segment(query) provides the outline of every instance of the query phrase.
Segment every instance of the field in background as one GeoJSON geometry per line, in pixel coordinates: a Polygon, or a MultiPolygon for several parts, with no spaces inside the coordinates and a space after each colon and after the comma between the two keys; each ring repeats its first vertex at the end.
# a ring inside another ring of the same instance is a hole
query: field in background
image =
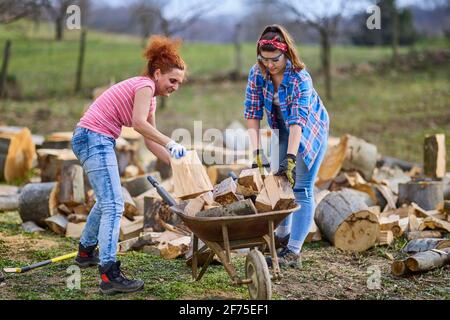
{"type": "MultiPolygon", "coordinates": [[[[11,62],[9,73],[17,78],[25,98],[20,101],[0,101],[0,122],[10,125],[28,126],[34,133],[45,134],[54,131],[72,130],[90,101],[91,88],[109,83],[110,79],[120,80],[140,73],[143,65],[141,40],[135,37],[89,31],[83,82],[84,92],[78,95],[72,95],[78,50],[79,31],[66,31],[65,40],[59,43],[53,41],[53,25],[41,23],[37,28],[30,23],[21,22],[0,27],[0,45],[8,38],[13,40],[11,62]]],[[[381,153],[416,162],[422,162],[422,143],[425,133],[450,132],[450,98],[449,83],[450,65],[449,61],[438,67],[427,67],[423,69],[398,72],[390,69],[358,76],[340,72],[335,75],[333,83],[334,99],[328,101],[324,95],[323,79],[319,72],[319,48],[315,46],[299,46],[299,51],[310,70],[317,90],[323,99],[331,117],[331,135],[338,136],[348,133],[361,137],[377,145],[381,153]]],[[[167,101],[167,108],[157,111],[158,127],[167,134],[180,127],[192,129],[194,120],[202,120],[204,128],[225,129],[230,122],[237,119],[242,121],[245,82],[232,82],[192,84],[188,82],[167,101]]],[[[233,69],[234,52],[232,45],[218,44],[186,43],[183,48],[183,55],[189,66],[189,77],[194,78],[223,74],[233,69]]],[[[390,48],[377,47],[373,48],[337,46],[333,48],[333,63],[338,68],[349,65],[390,59],[390,48]]],[[[254,62],[254,44],[245,44],[243,74],[254,62]]],[[[448,48],[448,41],[439,39],[417,44],[416,49],[448,48]]],[[[450,159],[450,142],[447,138],[447,154],[450,159]]],[[[402,48],[400,52],[407,52],[411,49],[402,48]]]]}

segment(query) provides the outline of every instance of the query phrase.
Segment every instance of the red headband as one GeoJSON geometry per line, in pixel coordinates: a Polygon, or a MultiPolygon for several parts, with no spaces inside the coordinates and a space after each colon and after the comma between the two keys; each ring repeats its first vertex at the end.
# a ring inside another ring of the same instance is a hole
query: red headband
{"type": "Polygon", "coordinates": [[[277,39],[276,35],[272,40],[259,40],[258,45],[259,43],[259,47],[266,45],[271,45],[280,50],[284,52],[288,51],[287,50],[287,45],[277,40],[277,39]]]}

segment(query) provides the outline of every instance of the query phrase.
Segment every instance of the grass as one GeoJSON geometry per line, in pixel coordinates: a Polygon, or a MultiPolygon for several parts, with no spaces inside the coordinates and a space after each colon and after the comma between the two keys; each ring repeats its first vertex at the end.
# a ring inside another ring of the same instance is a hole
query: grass
{"type": "MultiPolygon", "coordinates": [[[[426,273],[403,278],[391,276],[389,254],[395,256],[405,243],[405,238],[399,238],[390,246],[373,248],[363,253],[344,253],[323,241],[304,244],[302,270],[283,270],[284,279],[273,283],[273,299],[281,300],[312,299],[439,299],[450,300],[450,292],[448,284],[450,279],[450,265],[426,273]],[[367,287],[374,269],[379,271],[379,287],[367,287]]],[[[199,282],[192,281],[189,269],[182,259],[169,260],[139,252],[130,252],[119,256],[129,275],[146,281],[144,290],[133,294],[106,296],[101,295],[98,290],[98,274],[95,268],[81,270],[81,289],[68,289],[67,284],[68,279],[72,274],[67,271],[73,262],[67,261],[51,265],[22,274],[7,274],[5,283],[0,286],[0,299],[51,300],[98,300],[133,299],[137,300],[228,299],[248,299],[247,288],[243,286],[235,287],[230,284],[230,280],[221,265],[212,265],[199,282]]],[[[78,241],[57,236],[47,231],[39,235],[32,235],[22,232],[20,228],[20,218],[17,212],[0,213],[0,268],[25,265],[60,255],[75,250],[78,241]]],[[[244,268],[244,257],[237,256],[232,259],[237,270],[242,276],[244,268]]]]}

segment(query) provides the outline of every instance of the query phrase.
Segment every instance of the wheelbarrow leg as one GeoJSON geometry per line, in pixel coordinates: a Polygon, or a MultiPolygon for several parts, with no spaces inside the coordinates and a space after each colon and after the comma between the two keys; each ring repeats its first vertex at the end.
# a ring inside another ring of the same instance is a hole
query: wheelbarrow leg
{"type": "Polygon", "coordinates": [[[227,272],[231,278],[233,282],[234,283],[238,283],[238,277],[235,269],[232,264],[228,261],[227,257],[222,248],[217,242],[213,242],[205,241],[205,242],[212,251],[218,256],[224,267],[227,272]]]}
{"type": "Polygon", "coordinates": [[[193,246],[192,265],[192,275],[193,279],[196,279],[197,277],[198,263],[198,259],[197,255],[198,251],[198,238],[194,233],[193,238],[193,246]]]}
{"type": "Polygon", "coordinates": [[[274,232],[274,224],[273,220],[269,220],[268,222],[269,232],[269,236],[270,242],[269,240],[269,245],[272,261],[274,277],[274,279],[280,279],[281,277],[281,273],[278,260],[278,256],[276,250],[274,232]]]}
{"type": "Polygon", "coordinates": [[[212,261],[215,254],[211,249],[211,251],[208,257],[199,274],[198,277],[194,278],[197,282],[198,281],[202,278],[208,267],[212,261]]]}

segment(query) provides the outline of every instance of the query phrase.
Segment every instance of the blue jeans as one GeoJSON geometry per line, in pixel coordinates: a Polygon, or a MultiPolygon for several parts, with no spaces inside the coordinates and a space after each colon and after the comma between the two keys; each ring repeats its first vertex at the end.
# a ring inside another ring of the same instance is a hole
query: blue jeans
{"type": "MultiPolygon", "coordinates": [[[[296,199],[296,203],[302,207],[299,210],[292,213],[276,228],[276,235],[279,237],[284,237],[290,233],[288,248],[295,253],[299,254],[313,221],[315,209],[314,192],[314,184],[321,164],[326,152],[327,147],[328,137],[324,136],[321,147],[317,155],[313,165],[309,171],[299,152],[297,155],[296,164],[296,177],[293,191],[296,199]]],[[[275,139],[278,138],[279,148],[278,161],[276,161],[276,156],[272,154],[271,158],[275,160],[272,164],[272,171],[277,172],[279,163],[283,161],[287,153],[289,133],[283,123],[279,123],[279,127],[278,134],[275,132],[275,139]]]]}
{"type": "Polygon", "coordinates": [[[83,246],[99,245],[99,251],[100,265],[103,266],[110,262],[116,262],[116,254],[119,235],[121,217],[124,209],[124,203],[116,155],[114,150],[116,142],[113,138],[97,133],[85,128],[77,127],[74,132],[72,140],[72,148],[86,173],[93,188],[96,198],[96,202],[88,215],[87,222],[81,235],[80,242],[83,246]]]}

